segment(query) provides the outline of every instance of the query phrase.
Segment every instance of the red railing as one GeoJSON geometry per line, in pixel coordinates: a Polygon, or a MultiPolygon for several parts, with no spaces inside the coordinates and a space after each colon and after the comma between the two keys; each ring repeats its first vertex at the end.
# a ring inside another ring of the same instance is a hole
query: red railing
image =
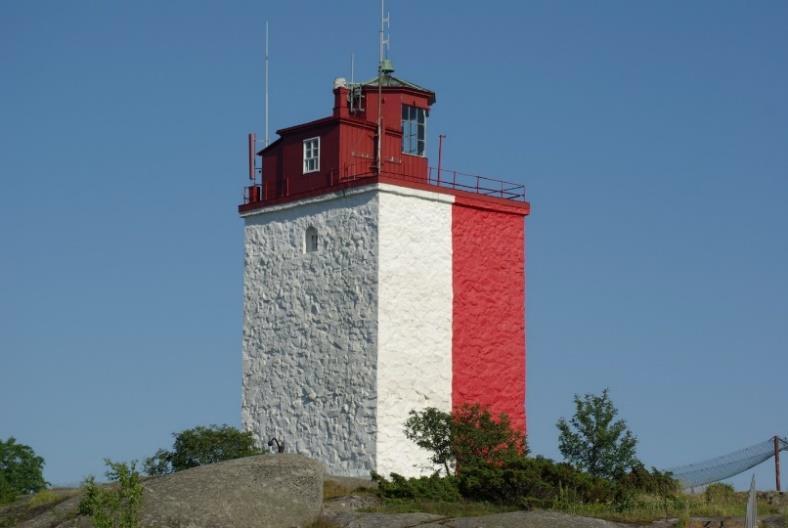
{"type": "Polygon", "coordinates": [[[397,171],[397,167],[390,167],[395,164],[388,161],[378,175],[373,162],[365,161],[355,164],[345,165],[342,170],[331,169],[321,177],[316,174],[311,184],[304,186],[303,181],[298,192],[290,192],[286,181],[285,188],[280,191],[277,196],[265,196],[265,188],[261,185],[252,185],[244,188],[243,204],[246,204],[314,192],[344,183],[382,176],[407,182],[423,184],[509,200],[526,201],[526,189],[523,185],[448,169],[428,167],[426,178],[397,171]]]}

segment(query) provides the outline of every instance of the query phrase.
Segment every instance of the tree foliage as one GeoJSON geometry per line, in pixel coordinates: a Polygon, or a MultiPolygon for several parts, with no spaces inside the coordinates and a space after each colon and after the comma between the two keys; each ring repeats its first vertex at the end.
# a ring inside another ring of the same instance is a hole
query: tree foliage
{"type": "Polygon", "coordinates": [[[34,493],[44,488],[48,485],[43,477],[44,459],[36,454],[32,448],[26,445],[17,443],[15,437],[10,437],[5,441],[0,440],[0,503],[12,502],[20,494],[34,493]]]}
{"type": "Polygon", "coordinates": [[[113,462],[108,459],[104,459],[108,469],[105,476],[116,485],[111,487],[99,487],[92,476],[88,477],[83,484],[83,492],[79,507],[79,513],[90,517],[93,524],[96,528],[138,528],[143,491],[139,473],[136,469],[136,461],[125,463],[113,462]]]}
{"type": "Polygon", "coordinates": [[[443,466],[447,475],[451,474],[450,465],[454,460],[454,455],[452,447],[452,418],[450,414],[431,407],[419,412],[413,410],[409,411],[409,416],[405,423],[405,436],[416,443],[420,447],[431,453],[431,460],[434,464],[443,466]]]}
{"type": "Polygon", "coordinates": [[[508,416],[503,412],[496,418],[487,407],[476,404],[466,404],[449,413],[430,407],[419,412],[411,410],[405,424],[405,436],[430,452],[432,462],[443,467],[447,475],[452,474],[451,467],[471,465],[480,463],[491,464],[499,464],[510,458],[524,455],[526,451],[526,443],[524,435],[512,428],[508,416]]]}
{"type": "Polygon", "coordinates": [[[467,405],[456,409],[450,414],[430,407],[419,412],[411,411],[405,425],[406,436],[431,453],[433,462],[443,466],[447,474],[441,477],[438,471],[430,477],[407,478],[391,473],[390,480],[374,474],[378,484],[378,493],[385,498],[448,501],[463,499],[490,502],[521,508],[556,508],[568,511],[580,504],[610,505],[620,512],[630,507],[638,494],[645,493],[658,496],[666,509],[678,490],[678,484],[669,474],[647,469],[634,458],[634,443],[630,446],[625,443],[631,433],[613,421],[615,411],[605,391],[598,400],[580,400],[578,424],[587,423],[586,412],[598,413],[591,418],[618,433],[610,436],[598,435],[606,439],[612,438],[614,447],[619,447],[623,442],[631,454],[623,471],[614,468],[607,474],[595,475],[569,463],[558,463],[540,456],[528,456],[526,440],[522,433],[512,428],[507,416],[503,414],[495,418],[487,408],[479,405],[467,405]],[[456,467],[454,475],[448,470],[456,467]]]}
{"type": "Polygon", "coordinates": [[[243,432],[234,427],[226,425],[218,426],[199,426],[173,434],[174,442],[172,451],[160,449],[151,457],[147,458],[144,465],[146,473],[150,475],[160,475],[207,464],[249,456],[262,454],[262,450],[257,446],[252,433],[247,431],[243,432]]]}
{"type": "Polygon", "coordinates": [[[527,454],[527,448],[526,439],[523,433],[513,428],[507,415],[501,412],[496,419],[487,407],[477,404],[461,406],[452,413],[452,449],[457,463],[461,466],[482,464],[495,466],[503,464],[513,459],[519,459],[527,454]]]}
{"type": "Polygon", "coordinates": [[[636,452],[637,439],[628,428],[624,420],[616,419],[618,412],[609,396],[609,389],[604,389],[600,395],[586,394],[582,397],[574,395],[575,415],[567,422],[563,417],[558,421],[557,426],[560,432],[559,439],[559,449],[564,458],[579,469],[597,477],[610,478],[620,478],[626,471],[637,463],[636,452]]]}

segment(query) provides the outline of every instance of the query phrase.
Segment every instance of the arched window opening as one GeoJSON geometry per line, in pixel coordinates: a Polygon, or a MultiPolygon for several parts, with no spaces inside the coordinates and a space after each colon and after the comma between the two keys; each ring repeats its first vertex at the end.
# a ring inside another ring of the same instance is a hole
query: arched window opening
{"type": "Polygon", "coordinates": [[[316,228],[311,226],[306,229],[305,233],[304,248],[305,253],[317,252],[318,248],[318,232],[316,228]]]}

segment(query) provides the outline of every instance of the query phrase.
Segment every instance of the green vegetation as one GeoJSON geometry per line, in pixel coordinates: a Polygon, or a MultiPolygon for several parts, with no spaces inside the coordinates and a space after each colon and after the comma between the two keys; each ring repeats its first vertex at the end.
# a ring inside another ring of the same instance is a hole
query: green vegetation
{"type": "Polygon", "coordinates": [[[574,443],[573,453],[578,464],[558,463],[540,456],[528,456],[526,437],[513,429],[506,414],[495,416],[488,409],[478,405],[467,405],[448,413],[432,408],[411,412],[405,424],[405,435],[430,452],[434,463],[443,466],[443,470],[429,477],[407,478],[392,473],[388,479],[378,475],[372,475],[378,484],[377,493],[384,499],[382,509],[406,511],[427,506],[444,511],[453,509],[500,510],[544,508],[602,516],[614,512],[620,515],[641,505],[641,496],[648,496],[649,517],[654,519],[651,509],[663,514],[669,511],[678,491],[678,484],[669,475],[653,469],[649,472],[634,456],[635,438],[622,421],[612,422],[617,413],[605,390],[601,396],[587,395],[585,399],[576,398],[578,407],[572,424],[579,424],[578,433],[568,427],[567,443],[574,443]],[[612,459],[622,452],[625,456],[626,466],[612,459]],[[596,474],[582,469],[594,466],[596,474]],[[598,454],[584,453],[585,448],[598,454]]]}
{"type": "Polygon", "coordinates": [[[243,432],[234,427],[226,425],[220,426],[213,425],[209,426],[199,426],[173,434],[174,442],[172,451],[160,449],[151,457],[145,459],[144,470],[149,475],[162,475],[202,465],[249,456],[263,454],[262,450],[256,446],[254,438],[251,432],[243,432]]]}
{"type": "MultiPolygon", "coordinates": [[[[701,495],[683,495],[677,481],[668,473],[646,468],[636,457],[637,438],[620,418],[606,389],[599,395],[575,396],[575,414],[570,421],[559,420],[560,448],[567,461],[559,463],[540,456],[528,456],[526,438],[512,430],[506,415],[494,417],[490,411],[478,405],[464,406],[449,414],[432,408],[411,412],[405,424],[405,435],[431,453],[432,461],[443,468],[430,477],[407,478],[392,473],[388,479],[374,474],[382,504],[371,511],[390,512],[426,512],[455,517],[486,514],[517,509],[541,508],[621,522],[648,523],[661,518],[677,518],[680,525],[688,525],[690,517],[742,517],[745,511],[746,494],[737,492],[728,484],[713,484],[701,495]]],[[[759,512],[763,514],[785,514],[781,508],[760,499],[759,512]]]]}
{"type": "Polygon", "coordinates": [[[117,463],[105,458],[105,462],[109,469],[106,475],[114,485],[107,487],[99,487],[92,476],[88,477],[83,484],[83,496],[79,505],[79,513],[90,517],[95,528],[139,528],[139,513],[143,492],[140,476],[136,469],[136,460],[129,463],[117,463]]]}
{"type": "Polygon", "coordinates": [[[411,409],[409,416],[405,423],[405,437],[413,441],[419,446],[431,453],[431,460],[434,464],[443,466],[446,475],[452,474],[450,467],[454,462],[454,453],[452,447],[452,424],[451,415],[431,407],[419,412],[411,409]]]}
{"type": "Polygon", "coordinates": [[[490,503],[488,502],[463,500],[457,501],[445,501],[422,499],[386,499],[381,505],[363,510],[368,512],[391,513],[412,513],[421,512],[450,517],[472,517],[512,511],[519,509],[511,506],[490,503]]]}
{"type": "Polygon", "coordinates": [[[441,476],[437,474],[427,477],[407,478],[392,472],[390,481],[374,472],[372,476],[378,485],[377,491],[380,496],[391,499],[406,499],[411,500],[415,499],[440,502],[455,502],[463,500],[459,490],[458,481],[454,476],[441,476]]]}
{"type": "MultiPolygon", "coordinates": [[[[619,522],[645,523],[660,519],[668,518],[681,520],[693,517],[708,517],[713,518],[744,517],[746,508],[746,492],[738,492],[721,502],[709,502],[704,494],[694,495],[678,493],[674,499],[669,502],[667,512],[664,508],[663,501],[657,496],[645,493],[638,494],[626,509],[621,510],[606,504],[568,504],[556,509],[577,515],[602,518],[619,522]]],[[[780,507],[759,499],[758,504],[759,515],[778,515],[782,513],[780,507]]]]}
{"type": "Polygon", "coordinates": [[[628,429],[624,420],[614,420],[618,412],[609,396],[609,389],[604,389],[600,395],[586,394],[581,398],[578,394],[574,396],[575,414],[568,423],[564,418],[559,419],[557,426],[560,432],[559,439],[559,450],[566,460],[577,468],[594,476],[610,479],[618,478],[637,463],[635,455],[637,439],[628,429]]]}
{"type": "Polygon", "coordinates": [[[507,415],[503,413],[496,418],[487,408],[475,404],[462,406],[450,414],[431,407],[420,412],[410,411],[404,430],[406,437],[431,453],[431,460],[436,464],[444,466],[446,476],[453,475],[452,467],[483,464],[496,465],[524,456],[527,451],[527,446],[524,435],[512,429],[507,415]]]}
{"type": "Polygon", "coordinates": [[[335,480],[330,477],[326,477],[323,483],[323,497],[325,501],[334,498],[348,496],[354,494],[369,494],[374,492],[369,485],[360,486],[352,482],[349,483],[335,480]]]}
{"type": "Polygon", "coordinates": [[[31,497],[27,504],[28,509],[37,509],[47,505],[59,502],[63,500],[62,496],[57,494],[52,491],[45,489],[39,491],[31,497]]]}
{"type": "Polygon", "coordinates": [[[735,495],[735,490],[732,485],[724,483],[714,483],[707,487],[704,493],[707,503],[725,503],[730,501],[735,495]]]}
{"type": "MultiPolygon", "coordinates": [[[[78,494],[78,490],[74,489],[64,489],[43,489],[34,494],[22,495],[17,498],[14,502],[3,505],[0,505],[0,528],[7,528],[17,526],[24,522],[34,518],[46,511],[56,506],[66,500],[78,494]]],[[[65,521],[70,517],[68,511],[59,513],[56,518],[61,521],[65,521]]]]}
{"type": "Polygon", "coordinates": [[[5,441],[0,440],[0,504],[13,502],[18,495],[33,493],[45,488],[47,484],[43,477],[44,458],[36,455],[33,449],[26,445],[17,443],[14,437],[10,437],[5,441]]]}

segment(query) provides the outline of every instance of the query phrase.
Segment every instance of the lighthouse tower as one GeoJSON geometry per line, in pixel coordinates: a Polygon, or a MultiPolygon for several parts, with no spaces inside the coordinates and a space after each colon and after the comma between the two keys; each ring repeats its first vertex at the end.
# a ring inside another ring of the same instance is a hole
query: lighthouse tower
{"type": "Polygon", "coordinates": [[[279,138],[260,152],[262,181],[250,184],[239,210],[245,226],[242,423],[263,443],[276,436],[291,451],[320,459],[332,474],[366,476],[372,471],[413,476],[433,472],[428,453],[406,439],[402,427],[410,411],[433,406],[447,411],[463,403],[479,403],[508,414],[514,426],[525,432],[526,416],[524,221],[530,210],[522,185],[430,167],[426,155],[427,121],[436,97],[431,90],[396,77],[387,59],[378,78],[355,84],[337,78],[333,91],[333,113],[328,117],[278,130],[279,138]]]}

